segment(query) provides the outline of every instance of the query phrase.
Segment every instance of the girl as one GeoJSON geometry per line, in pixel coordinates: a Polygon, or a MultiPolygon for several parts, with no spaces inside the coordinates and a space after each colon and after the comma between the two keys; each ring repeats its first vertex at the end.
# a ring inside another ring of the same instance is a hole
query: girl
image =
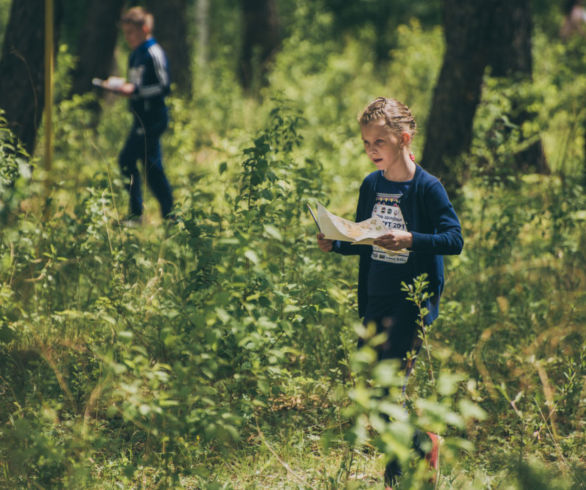
{"type": "MultiPolygon", "coordinates": [[[[387,340],[378,350],[379,359],[400,359],[407,376],[411,367],[406,362],[407,352],[417,352],[420,346],[417,324],[418,310],[401,289],[401,282],[412,283],[414,278],[426,272],[432,297],[424,304],[428,311],[424,324],[429,325],[438,316],[440,296],[444,287],[443,255],[460,254],[463,244],[460,223],[446,192],[439,180],[415,163],[409,148],[417,128],[415,121],[407,106],[394,99],[378,97],[367,106],[359,117],[362,138],[366,153],[377,169],[366,177],[361,185],[355,221],[362,221],[376,215],[384,221],[390,232],[374,241],[374,246],[352,245],[347,242],[327,240],[322,233],[317,235],[318,247],[325,252],[333,251],[344,255],[359,254],[358,303],[359,313],[365,324],[376,323],[378,333],[386,332],[387,340]]],[[[429,433],[432,443],[432,451],[425,456],[433,467],[437,468],[438,439],[436,435],[429,433]]],[[[385,470],[385,479],[390,485],[400,473],[397,463],[392,461],[385,470]]],[[[418,433],[415,437],[417,450],[422,437],[418,433]]]]}

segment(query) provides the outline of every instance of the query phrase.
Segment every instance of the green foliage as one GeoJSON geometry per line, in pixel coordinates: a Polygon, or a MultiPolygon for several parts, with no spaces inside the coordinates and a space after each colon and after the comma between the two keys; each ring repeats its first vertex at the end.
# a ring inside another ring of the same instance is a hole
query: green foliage
{"type": "Polygon", "coordinates": [[[416,394],[406,399],[404,394],[405,376],[398,362],[388,360],[377,362],[376,346],[386,341],[385,334],[374,335],[374,328],[355,327],[366,345],[352,357],[353,369],[357,374],[357,380],[349,395],[353,402],[344,412],[355,425],[346,433],[351,442],[358,445],[370,442],[385,455],[385,460],[399,459],[404,472],[400,483],[407,488],[418,488],[431,477],[424,462],[414,454],[412,443],[414,437],[424,438],[423,434],[428,431],[438,434],[452,434],[443,441],[442,456],[452,460],[462,450],[473,451],[473,445],[460,435],[466,428],[467,424],[485,420],[487,415],[483,409],[460,392],[465,390],[464,383],[466,376],[464,372],[451,372],[444,365],[437,368],[431,362],[430,349],[427,339],[429,332],[423,329],[426,309],[422,306],[429,297],[425,277],[419,277],[411,284],[403,286],[410,300],[420,307],[420,325],[425,358],[419,362],[424,364],[426,381],[418,385],[416,394]],[[374,436],[370,435],[371,430],[375,431],[374,436]]]}
{"type": "MultiPolygon", "coordinates": [[[[286,225],[300,228],[299,199],[322,197],[316,176],[320,165],[301,166],[289,156],[300,140],[297,127],[301,120],[298,113],[281,104],[271,111],[266,127],[243,154],[242,169],[236,171],[235,180],[242,183],[244,201],[237,186],[228,187],[224,201],[232,203],[226,215],[208,212],[209,193],[193,194],[180,210],[181,219],[176,226],[162,231],[164,248],[153,242],[142,245],[137,236],[120,229],[114,219],[117,213],[106,174],[94,174],[92,181],[103,186],[84,189],[71,215],[63,208],[45,223],[32,218],[21,220],[2,244],[2,257],[10,257],[11,269],[3,272],[4,299],[11,304],[5,319],[9,335],[3,336],[2,378],[12,381],[12,367],[26,345],[32,356],[46,360],[54,380],[39,386],[36,363],[24,369],[24,386],[38,392],[39,399],[59,400],[54,421],[71,418],[73,426],[92,424],[94,438],[85,438],[84,431],[73,431],[69,437],[95,459],[100,459],[102,440],[115,430],[137,456],[131,458],[123,471],[131,479],[141,463],[158,468],[157,478],[176,485],[179,474],[173,468],[186,465],[201,452],[239,440],[260,409],[266,410],[292,377],[331,365],[342,355],[340,341],[321,330],[320,324],[335,324],[341,305],[318,289],[322,269],[307,259],[302,269],[288,251],[309,249],[312,242],[285,233],[286,225]],[[55,338],[69,339],[50,355],[45,344],[55,338]]],[[[53,465],[55,481],[68,478],[79,469],[60,460],[68,450],[53,451],[51,438],[33,440],[39,449],[25,455],[4,453],[5,468],[18,480],[21,466],[45,453],[53,465]]],[[[8,416],[11,404],[25,404],[29,390],[23,389],[2,402],[8,416]]],[[[24,433],[16,426],[7,431],[2,448],[21,440],[24,433]]],[[[43,485],[46,473],[42,467],[36,476],[28,475],[43,485]]]]}
{"type": "MultiPolygon", "coordinates": [[[[443,49],[441,32],[415,20],[397,28],[397,44],[388,64],[375,61],[375,28],[363,24],[345,36],[336,36],[334,15],[311,2],[288,2],[289,33],[259,100],[243,99],[232,70],[234,51],[226,47],[239,30],[224,1],[212,20],[227,30],[215,29],[214,62],[198,76],[194,100],[169,99],[173,122],[163,141],[166,169],[175,191],[177,222],[160,223],[155,199],[147,193],[144,227],[129,230],[118,224],[127,200],[115,161],[129,123],[125,100],[105,100],[99,125],[85,110],[88,99],[58,100],[52,190],[45,215],[38,188],[44,177],[38,168],[30,179],[24,157],[2,124],[0,136],[0,487],[124,487],[251,488],[255,487],[368,488],[381,484],[382,467],[391,456],[401,458],[406,469],[404,488],[424,487],[428,474],[411,450],[410,441],[415,429],[437,431],[444,437],[441,488],[527,488],[541,484],[551,488],[579,488],[585,480],[582,457],[586,352],[584,348],[586,235],[584,231],[582,71],[583,53],[579,47],[551,42],[540,32],[535,43],[546,54],[537,59],[534,85],[487,80],[470,157],[470,177],[456,204],[464,229],[465,253],[446,260],[447,282],[439,320],[422,332],[423,347],[406,391],[408,411],[403,405],[403,378],[393,363],[377,363],[374,348],[382,339],[355,322],[355,260],[317,251],[314,224],[304,211],[305,200],[319,199],[351,217],[361,179],[372,167],[364,156],[355,116],[372,97],[382,94],[404,99],[414,110],[422,133],[443,49]],[[510,171],[511,157],[525,138],[542,135],[554,173],[550,176],[516,175],[510,171]],[[513,98],[521,98],[536,116],[527,127],[518,128],[507,119],[513,98]],[[356,352],[358,334],[368,341],[356,352]]],[[[426,296],[424,277],[406,286],[411,300],[422,307],[426,296]]],[[[67,93],[67,56],[58,77],[60,93],[67,93]]]]}
{"type": "Polygon", "coordinates": [[[374,47],[376,56],[379,61],[386,60],[392,55],[391,50],[395,49],[402,36],[399,27],[409,23],[413,18],[417,18],[429,26],[441,24],[441,5],[437,0],[424,2],[418,1],[392,0],[360,0],[353,2],[345,2],[341,0],[323,0],[324,7],[330,10],[335,19],[336,31],[349,32],[355,31],[366,25],[374,28],[376,35],[374,47]]]}
{"type": "MultiPolygon", "coordinates": [[[[6,32],[6,28],[9,18],[11,4],[11,0],[0,0],[0,32],[6,32]]],[[[2,47],[4,39],[4,35],[0,39],[0,48],[2,47]]]]}
{"type": "Polygon", "coordinates": [[[506,180],[514,176],[513,156],[540,138],[544,145],[549,167],[563,178],[582,178],[584,173],[584,129],[586,125],[586,112],[581,102],[586,92],[586,77],[582,74],[586,65],[586,51],[578,38],[565,43],[545,37],[544,33],[538,32],[535,36],[535,50],[541,55],[536,57],[536,65],[533,80],[515,80],[487,78],[474,124],[474,138],[470,158],[466,167],[471,167],[472,174],[482,174],[489,179],[506,180]],[[522,128],[513,123],[521,110],[526,116],[522,128]]]}
{"type": "Polygon", "coordinates": [[[451,263],[451,297],[456,299],[447,304],[439,328],[458,354],[451,354],[449,366],[475,366],[470,371],[470,386],[476,393],[475,397],[490,415],[485,426],[479,426],[479,451],[489,450],[496,461],[504,462],[514,454],[516,463],[524,464],[538,453],[544,458],[560,458],[560,472],[568,479],[575,471],[574,450],[583,443],[579,421],[583,409],[573,396],[575,373],[583,372],[583,326],[586,312],[583,307],[583,293],[579,292],[584,280],[582,272],[585,256],[575,248],[584,240],[580,217],[585,204],[581,187],[557,179],[526,176],[512,188],[504,183],[467,187],[465,210],[460,215],[465,227],[466,252],[451,263]],[[490,201],[478,189],[490,190],[490,201]]]}
{"type": "Polygon", "coordinates": [[[26,195],[26,185],[27,181],[30,177],[30,167],[27,161],[28,155],[24,149],[8,128],[2,111],[0,109],[0,222],[5,223],[10,213],[26,195]]]}

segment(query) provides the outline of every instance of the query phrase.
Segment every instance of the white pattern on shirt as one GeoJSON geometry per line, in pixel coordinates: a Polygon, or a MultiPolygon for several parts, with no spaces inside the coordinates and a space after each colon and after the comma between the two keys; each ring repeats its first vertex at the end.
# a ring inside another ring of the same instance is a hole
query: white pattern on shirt
{"type": "MultiPolygon", "coordinates": [[[[402,194],[395,194],[377,193],[374,207],[372,213],[372,217],[377,216],[382,219],[386,227],[390,230],[401,230],[406,231],[406,225],[399,204],[402,194]]],[[[408,253],[396,254],[390,254],[386,253],[385,249],[377,246],[373,246],[371,259],[396,264],[405,264],[408,259],[408,253]]]]}

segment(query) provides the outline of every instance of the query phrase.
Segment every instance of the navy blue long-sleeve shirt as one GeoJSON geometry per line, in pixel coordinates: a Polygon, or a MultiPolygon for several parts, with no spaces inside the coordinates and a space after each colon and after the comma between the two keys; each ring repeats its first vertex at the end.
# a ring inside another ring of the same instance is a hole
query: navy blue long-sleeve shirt
{"type": "MultiPolygon", "coordinates": [[[[412,234],[413,239],[408,262],[411,280],[425,272],[428,276],[429,291],[434,294],[427,305],[429,312],[425,319],[428,324],[437,318],[439,311],[439,302],[444,283],[444,272],[443,255],[452,255],[459,254],[463,247],[463,239],[459,220],[444,188],[437,178],[433,176],[417,165],[412,183],[402,198],[399,205],[408,231],[412,234]]],[[[364,245],[353,245],[348,242],[334,241],[333,251],[346,255],[360,255],[358,287],[358,300],[359,314],[362,318],[365,314],[369,296],[368,287],[368,278],[371,261],[372,246],[364,245]]],[[[376,197],[377,179],[385,179],[381,171],[377,170],[366,177],[361,185],[356,214],[356,223],[371,218],[376,197]]]]}

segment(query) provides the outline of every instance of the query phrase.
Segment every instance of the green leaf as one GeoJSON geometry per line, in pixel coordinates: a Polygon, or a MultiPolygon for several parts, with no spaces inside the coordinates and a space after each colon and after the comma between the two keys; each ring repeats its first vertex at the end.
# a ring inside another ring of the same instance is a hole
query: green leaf
{"type": "Polygon", "coordinates": [[[442,372],[439,377],[437,383],[437,387],[438,391],[441,395],[448,396],[452,395],[456,392],[458,387],[458,383],[463,379],[462,375],[452,373],[448,373],[442,372]]]}
{"type": "Polygon", "coordinates": [[[282,236],[279,230],[273,226],[268,224],[267,223],[264,227],[265,234],[269,237],[279,241],[282,241],[282,236]]]}
{"type": "Polygon", "coordinates": [[[244,254],[244,256],[254,264],[256,265],[259,263],[259,259],[257,255],[254,251],[250,250],[247,250],[244,254]]]}
{"type": "Polygon", "coordinates": [[[458,402],[458,407],[460,412],[464,418],[468,419],[485,420],[487,416],[487,414],[481,407],[467,399],[463,399],[458,402]]]}

